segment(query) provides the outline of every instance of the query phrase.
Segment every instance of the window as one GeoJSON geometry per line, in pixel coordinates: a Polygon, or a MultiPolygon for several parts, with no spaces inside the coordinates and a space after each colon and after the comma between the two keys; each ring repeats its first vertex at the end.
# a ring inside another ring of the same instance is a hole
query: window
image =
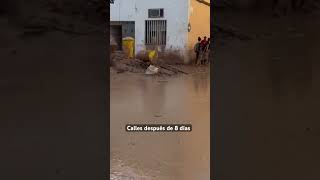
{"type": "Polygon", "coordinates": [[[166,45],[167,26],[167,21],[165,20],[146,20],[145,25],[145,44],[148,45],[166,45]]]}
{"type": "Polygon", "coordinates": [[[148,17],[151,18],[163,18],[164,16],[164,9],[149,9],[148,12],[148,17]]]}

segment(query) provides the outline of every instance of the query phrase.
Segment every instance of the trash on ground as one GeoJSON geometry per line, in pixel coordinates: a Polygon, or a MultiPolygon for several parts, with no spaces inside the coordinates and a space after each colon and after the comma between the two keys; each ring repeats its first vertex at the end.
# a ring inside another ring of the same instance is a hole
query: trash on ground
{"type": "Polygon", "coordinates": [[[157,74],[159,72],[159,68],[152,65],[150,65],[147,69],[145,73],[146,74],[152,75],[153,74],[157,74]]]}

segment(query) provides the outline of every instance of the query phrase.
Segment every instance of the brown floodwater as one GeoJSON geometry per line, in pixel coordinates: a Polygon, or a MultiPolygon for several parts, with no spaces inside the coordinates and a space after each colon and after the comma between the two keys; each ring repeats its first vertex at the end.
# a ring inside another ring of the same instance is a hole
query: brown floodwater
{"type": "Polygon", "coordinates": [[[111,179],[132,180],[138,179],[139,180],[179,180],[206,180],[210,179],[210,82],[209,71],[202,73],[166,78],[132,74],[118,74],[111,78],[110,91],[110,103],[111,117],[110,121],[111,161],[111,179]],[[192,124],[192,132],[125,132],[125,124],[192,124]]]}

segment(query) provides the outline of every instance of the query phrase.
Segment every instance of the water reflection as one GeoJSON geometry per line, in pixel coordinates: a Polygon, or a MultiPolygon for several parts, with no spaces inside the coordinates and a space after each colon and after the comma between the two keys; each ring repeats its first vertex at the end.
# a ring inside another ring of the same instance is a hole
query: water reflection
{"type": "Polygon", "coordinates": [[[210,115],[209,84],[209,73],[202,73],[202,74],[183,76],[173,78],[165,79],[158,77],[150,77],[130,75],[123,74],[123,75],[111,80],[111,100],[110,104],[111,112],[111,160],[111,173],[114,179],[123,175],[135,179],[159,179],[163,180],[176,179],[192,180],[197,179],[209,179],[210,139],[209,119],[210,115]],[[129,123],[157,123],[161,124],[184,123],[191,123],[193,126],[193,131],[188,133],[128,133],[124,131],[124,126],[129,123]]]}
{"type": "Polygon", "coordinates": [[[141,92],[139,97],[142,102],[143,106],[143,109],[148,112],[153,112],[156,116],[161,114],[162,111],[165,104],[166,83],[162,83],[162,81],[157,78],[151,77],[145,77],[147,78],[137,80],[138,84],[137,91],[141,92]]]}

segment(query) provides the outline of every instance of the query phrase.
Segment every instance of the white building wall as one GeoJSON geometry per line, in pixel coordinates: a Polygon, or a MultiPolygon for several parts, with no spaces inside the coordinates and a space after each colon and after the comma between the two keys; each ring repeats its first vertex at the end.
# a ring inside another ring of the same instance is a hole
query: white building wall
{"type": "MultiPolygon", "coordinates": [[[[167,37],[166,50],[170,49],[177,50],[181,50],[182,54],[187,49],[188,41],[188,24],[189,0],[115,0],[114,4],[110,4],[110,21],[135,21],[135,40],[136,42],[135,49],[136,54],[140,51],[145,49],[145,20],[148,20],[148,9],[157,8],[164,8],[164,18],[158,18],[160,19],[167,20],[167,37]]],[[[156,20],[153,18],[149,20],[156,20]]]]}

